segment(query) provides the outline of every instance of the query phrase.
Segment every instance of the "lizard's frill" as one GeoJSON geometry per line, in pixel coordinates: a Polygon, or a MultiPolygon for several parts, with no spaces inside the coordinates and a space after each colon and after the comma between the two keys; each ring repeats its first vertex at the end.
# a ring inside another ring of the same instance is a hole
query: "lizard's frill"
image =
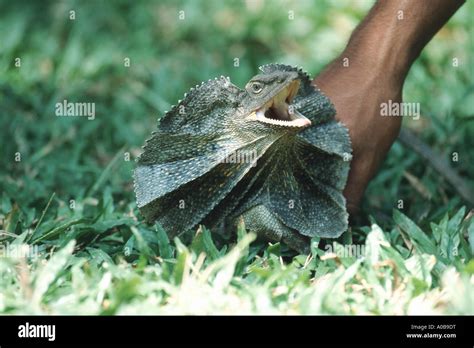
{"type": "Polygon", "coordinates": [[[243,92],[226,78],[222,77],[202,83],[189,91],[182,100],[161,118],[160,127],[146,143],[134,174],[137,203],[143,215],[151,222],[157,220],[173,237],[201,223],[212,226],[230,219],[235,219],[250,209],[263,205],[266,211],[294,232],[306,236],[337,237],[348,228],[348,216],[342,191],[346,183],[351,155],[351,146],[348,131],[344,126],[334,120],[335,109],[331,102],[312,83],[308,74],[298,68],[280,64],[269,64],[259,68],[265,73],[280,71],[296,71],[301,82],[297,94],[292,103],[298,112],[311,120],[312,126],[300,132],[282,136],[259,135],[261,125],[237,130],[231,120],[233,114],[225,111],[237,109],[239,94],[243,92]],[[252,153],[251,158],[243,161],[230,159],[237,153],[252,153]]]}

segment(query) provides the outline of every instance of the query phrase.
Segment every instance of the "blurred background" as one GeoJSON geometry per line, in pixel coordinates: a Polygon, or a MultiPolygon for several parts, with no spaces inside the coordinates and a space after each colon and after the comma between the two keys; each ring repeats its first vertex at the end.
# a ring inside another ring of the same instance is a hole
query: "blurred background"
{"type": "MultiPolygon", "coordinates": [[[[136,217],[131,174],[135,157],[140,153],[140,146],[156,126],[158,118],[190,88],[201,81],[221,75],[229,76],[234,83],[241,86],[256,73],[260,64],[279,62],[301,66],[313,76],[341,52],[351,32],[372,5],[374,1],[265,1],[259,0],[237,1],[90,1],[0,1],[0,211],[3,215],[16,209],[18,219],[26,227],[38,219],[50,199],[52,208],[45,213],[53,225],[67,218],[82,216],[94,218],[106,208],[119,217],[136,217]],[[65,100],[73,102],[95,102],[95,120],[84,117],[56,117],[55,104],[65,100]],[[70,210],[71,200],[78,204],[74,211],[70,210]],[[112,209],[104,201],[114,201],[112,209]]],[[[421,103],[422,117],[417,121],[405,120],[404,125],[411,128],[439,154],[449,160],[456,151],[460,161],[451,163],[461,176],[472,183],[474,167],[474,138],[473,3],[464,5],[430,43],[412,68],[405,84],[403,100],[421,103]],[[459,58],[459,67],[453,68],[453,57],[459,58]]],[[[404,213],[422,225],[463,204],[451,186],[414,153],[396,142],[378,176],[370,185],[363,210],[364,216],[371,216],[391,228],[394,222],[388,218],[400,199],[404,199],[404,213]]]]}

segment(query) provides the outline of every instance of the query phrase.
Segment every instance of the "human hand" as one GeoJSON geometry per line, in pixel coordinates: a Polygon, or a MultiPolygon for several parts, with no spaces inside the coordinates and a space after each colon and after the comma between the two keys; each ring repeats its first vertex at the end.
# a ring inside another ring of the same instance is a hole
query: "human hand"
{"type": "Polygon", "coordinates": [[[380,117],[380,105],[389,101],[401,103],[402,85],[388,81],[382,75],[362,69],[347,70],[337,61],[331,64],[322,74],[315,79],[316,84],[330,99],[334,103],[337,113],[335,118],[348,127],[352,143],[353,155],[349,176],[344,192],[347,202],[347,208],[350,214],[357,212],[366,187],[395,140],[400,130],[401,118],[395,117],[380,117]]]}
{"type": "Polygon", "coordinates": [[[465,1],[436,0],[430,1],[388,0],[377,2],[364,20],[354,31],[344,52],[336,59],[313,81],[318,88],[332,100],[336,109],[336,118],[348,127],[353,146],[353,157],[347,184],[344,192],[349,213],[353,214],[357,212],[366,187],[398,135],[401,124],[401,117],[382,117],[381,112],[382,103],[401,103],[403,84],[410,67],[421,51],[434,35],[465,1]]]}

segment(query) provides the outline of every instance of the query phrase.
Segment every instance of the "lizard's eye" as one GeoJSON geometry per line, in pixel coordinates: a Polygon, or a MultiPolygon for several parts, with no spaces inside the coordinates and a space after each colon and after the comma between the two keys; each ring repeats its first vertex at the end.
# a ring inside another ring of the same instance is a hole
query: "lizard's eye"
{"type": "Polygon", "coordinates": [[[263,89],[263,84],[259,82],[252,82],[250,86],[251,91],[256,94],[260,93],[263,89]]]}

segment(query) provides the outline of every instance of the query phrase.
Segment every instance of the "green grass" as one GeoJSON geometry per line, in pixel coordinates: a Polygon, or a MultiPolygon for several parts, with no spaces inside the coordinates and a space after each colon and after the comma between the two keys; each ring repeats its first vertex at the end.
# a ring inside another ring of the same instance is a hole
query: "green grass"
{"type": "MultiPolygon", "coordinates": [[[[135,205],[131,174],[136,156],[159,116],[198,82],[224,74],[241,87],[261,64],[277,61],[300,65],[314,75],[342,49],[351,31],[370,6],[370,2],[318,2],[317,9],[313,2],[254,3],[247,8],[243,2],[142,2],[134,6],[126,3],[55,1],[37,3],[0,3],[0,209],[0,313],[114,314],[119,313],[176,314],[184,313],[267,314],[474,314],[474,216],[455,190],[414,152],[396,142],[379,173],[368,188],[366,201],[356,225],[333,245],[327,241],[313,240],[311,255],[295,255],[283,245],[259,242],[240,225],[235,245],[222,245],[204,226],[170,242],[161,227],[145,225],[135,205]],[[55,104],[64,100],[96,103],[96,119],[55,117],[55,104]],[[360,258],[347,254],[347,247],[357,246],[360,258]],[[69,20],[69,10],[76,10],[76,20],[69,20]],[[185,21],[178,20],[179,10],[185,10],[185,21]],[[295,12],[295,21],[288,20],[289,10],[295,12]],[[131,67],[124,67],[124,58],[130,58],[131,67]],[[234,67],[234,58],[239,58],[240,67],[234,67]],[[29,247],[29,258],[20,254],[29,247]],[[19,56],[21,68],[14,64],[19,56]]],[[[405,85],[404,101],[421,102],[422,118],[404,123],[448,161],[456,151],[460,160],[450,164],[472,187],[474,167],[473,30],[469,25],[473,4],[466,4],[431,42],[411,70],[405,85]],[[460,58],[460,67],[451,66],[453,56],[460,58]]]]}

